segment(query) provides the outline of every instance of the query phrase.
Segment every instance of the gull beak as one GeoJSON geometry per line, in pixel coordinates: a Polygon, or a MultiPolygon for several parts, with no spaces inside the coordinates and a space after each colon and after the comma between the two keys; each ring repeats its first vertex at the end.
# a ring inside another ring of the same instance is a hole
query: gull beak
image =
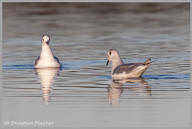
{"type": "Polygon", "coordinates": [[[107,60],[106,66],[108,66],[109,62],[109,60],[107,60]]]}

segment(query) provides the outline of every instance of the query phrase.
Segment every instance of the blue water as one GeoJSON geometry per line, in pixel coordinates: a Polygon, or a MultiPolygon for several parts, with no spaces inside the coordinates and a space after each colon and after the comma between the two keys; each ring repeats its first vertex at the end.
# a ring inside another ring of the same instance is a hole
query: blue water
{"type": "MultiPolygon", "coordinates": [[[[62,64],[62,66],[60,70],[76,70],[82,68],[80,67],[85,67],[89,65],[98,65],[98,64],[102,65],[104,61],[102,60],[98,60],[96,61],[76,61],[68,62],[64,64],[62,64]]],[[[142,77],[146,79],[152,79],[156,80],[165,79],[189,79],[190,77],[190,73],[180,74],[174,73],[176,74],[157,74],[143,75],[142,77]]],[[[29,70],[34,69],[34,65],[32,64],[17,64],[15,65],[3,65],[3,70],[29,70]]],[[[100,80],[101,79],[109,80],[112,79],[110,75],[108,76],[99,76],[100,80]]]]}
{"type": "MultiPolygon", "coordinates": [[[[76,69],[80,68],[84,66],[86,67],[86,65],[93,65],[93,64],[95,65],[100,64],[107,61],[102,60],[95,60],[97,61],[91,60],[93,61],[73,61],[67,62],[62,64],[61,70],[68,69],[66,70],[71,69],[76,69]]],[[[6,70],[21,70],[30,69],[34,69],[34,65],[32,64],[3,64],[3,69],[6,70]]]]}

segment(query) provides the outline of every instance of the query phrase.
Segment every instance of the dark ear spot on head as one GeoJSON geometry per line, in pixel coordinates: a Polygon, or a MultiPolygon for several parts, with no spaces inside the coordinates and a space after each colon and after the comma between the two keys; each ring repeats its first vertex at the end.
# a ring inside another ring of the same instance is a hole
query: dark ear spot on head
{"type": "Polygon", "coordinates": [[[109,55],[111,55],[111,51],[110,50],[109,55]]]}

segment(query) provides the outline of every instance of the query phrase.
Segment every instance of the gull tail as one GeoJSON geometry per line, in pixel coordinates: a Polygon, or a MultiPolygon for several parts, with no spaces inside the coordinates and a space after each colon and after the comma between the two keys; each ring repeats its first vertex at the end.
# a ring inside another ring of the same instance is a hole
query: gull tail
{"type": "Polygon", "coordinates": [[[147,65],[152,63],[151,60],[151,58],[148,58],[144,63],[144,65],[147,65]]]}

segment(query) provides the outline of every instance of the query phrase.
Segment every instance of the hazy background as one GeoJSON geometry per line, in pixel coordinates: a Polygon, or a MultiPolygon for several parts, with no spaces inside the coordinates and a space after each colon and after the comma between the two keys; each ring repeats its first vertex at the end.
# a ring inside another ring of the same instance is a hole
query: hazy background
{"type": "MultiPolygon", "coordinates": [[[[189,127],[191,121],[190,110],[190,48],[189,3],[83,3],[3,3],[3,89],[2,118],[3,122],[9,121],[28,122],[36,120],[39,121],[50,121],[54,122],[54,127],[160,127],[189,127]],[[135,80],[138,82],[124,83],[124,84],[112,82],[110,74],[111,68],[105,66],[106,62],[106,54],[109,48],[116,48],[120,53],[124,61],[128,63],[135,62],[142,62],[149,57],[154,61],[150,68],[144,74],[144,80],[135,80]],[[41,38],[43,34],[49,34],[51,37],[51,46],[54,54],[59,58],[62,63],[63,69],[59,71],[56,69],[35,71],[33,68],[34,61],[40,53],[41,47],[41,38]]],[[[29,125],[28,127],[34,127],[34,125],[29,125]]]]}

